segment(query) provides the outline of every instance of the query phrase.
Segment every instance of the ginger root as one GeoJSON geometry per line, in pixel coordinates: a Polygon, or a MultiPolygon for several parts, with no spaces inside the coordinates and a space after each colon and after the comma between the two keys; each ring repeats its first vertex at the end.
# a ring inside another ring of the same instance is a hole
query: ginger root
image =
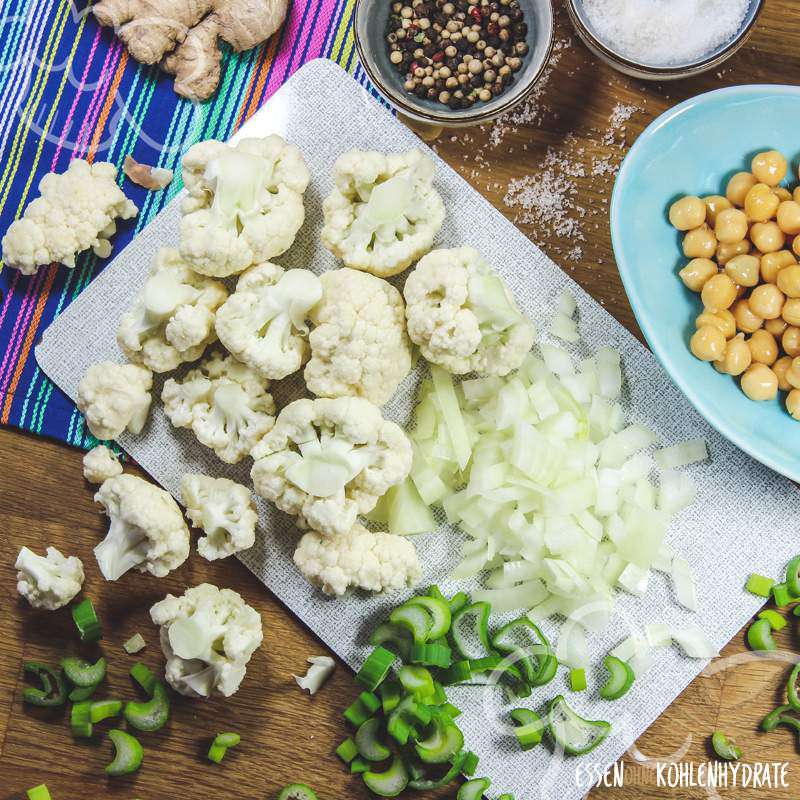
{"type": "Polygon", "coordinates": [[[161,190],[170,184],[173,178],[173,171],[169,169],[149,165],[138,162],[129,154],[125,158],[123,166],[123,172],[131,181],[151,191],[161,190]]]}
{"type": "Polygon", "coordinates": [[[113,26],[133,58],[144,64],[161,63],[162,69],[175,76],[174,87],[178,94],[192,100],[205,100],[213,94],[220,80],[221,56],[217,42],[220,38],[238,52],[250,49],[265,41],[280,27],[287,13],[288,0],[101,0],[91,7],[95,17],[102,26],[113,26]]]}

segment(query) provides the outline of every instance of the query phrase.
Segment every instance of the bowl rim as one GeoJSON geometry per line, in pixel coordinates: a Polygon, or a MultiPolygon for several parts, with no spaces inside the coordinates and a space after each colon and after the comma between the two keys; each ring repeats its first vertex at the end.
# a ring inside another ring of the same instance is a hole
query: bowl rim
{"type": "Polygon", "coordinates": [[[722,49],[707,56],[685,64],[656,65],[631,59],[612,49],[596,35],[583,20],[577,6],[578,0],[567,0],[567,10],[574,27],[585,43],[611,62],[626,70],[634,71],[641,76],[647,76],[653,79],[668,79],[672,77],[688,77],[711,69],[727,60],[745,44],[765,5],[765,0],[755,0],[755,6],[752,11],[752,17],[722,49]]]}
{"type": "Polygon", "coordinates": [[[553,0],[545,0],[551,11],[549,29],[547,33],[547,44],[540,66],[532,77],[528,86],[516,96],[489,110],[481,111],[459,117],[452,116],[445,112],[423,110],[397,93],[382,80],[380,72],[368,56],[365,45],[361,40],[358,22],[360,13],[365,13],[367,5],[376,0],[356,0],[353,16],[353,30],[355,43],[360,63],[372,84],[393,107],[414,120],[441,125],[445,127],[472,125],[490,121],[509,111],[528,98],[541,79],[550,61],[555,40],[555,23],[556,11],[553,0]]]}
{"type": "Polygon", "coordinates": [[[765,93],[776,95],[792,95],[800,98],[800,87],[786,84],[744,84],[708,91],[688,99],[662,113],[648,125],[627,153],[620,167],[612,192],[609,219],[611,239],[616,265],[636,320],[652,352],[664,369],[668,376],[705,420],[720,434],[754,459],[790,479],[800,483],[800,460],[795,468],[757,450],[746,437],[738,435],[724,420],[715,416],[707,406],[702,392],[696,391],[681,375],[669,354],[668,349],[662,345],[648,319],[641,312],[642,300],[633,283],[632,272],[622,253],[619,213],[622,195],[628,172],[633,169],[632,164],[640,142],[670,123],[682,114],[695,107],[709,102],[712,98],[765,93]]]}

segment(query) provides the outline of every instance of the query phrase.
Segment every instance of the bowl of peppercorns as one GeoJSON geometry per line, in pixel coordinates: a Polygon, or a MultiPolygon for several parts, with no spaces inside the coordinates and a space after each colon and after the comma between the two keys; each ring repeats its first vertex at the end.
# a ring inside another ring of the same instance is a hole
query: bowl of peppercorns
{"type": "Polygon", "coordinates": [[[554,40],[554,14],[552,0],[357,0],[355,12],[355,39],[361,63],[374,86],[396,109],[417,122],[450,127],[474,125],[500,116],[529,96],[544,73],[554,40]]]}

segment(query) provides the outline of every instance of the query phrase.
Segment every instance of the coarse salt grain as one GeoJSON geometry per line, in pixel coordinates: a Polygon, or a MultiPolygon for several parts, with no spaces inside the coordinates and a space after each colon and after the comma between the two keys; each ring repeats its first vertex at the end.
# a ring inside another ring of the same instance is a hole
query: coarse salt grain
{"type": "Polygon", "coordinates": [[[732,39],[739,30],[750,5],[750,0],[583,0],[583,7],[594,34],[612,49],[625,57],[648,65],[663,66],[686,64],[699,59],[732,39]]]}

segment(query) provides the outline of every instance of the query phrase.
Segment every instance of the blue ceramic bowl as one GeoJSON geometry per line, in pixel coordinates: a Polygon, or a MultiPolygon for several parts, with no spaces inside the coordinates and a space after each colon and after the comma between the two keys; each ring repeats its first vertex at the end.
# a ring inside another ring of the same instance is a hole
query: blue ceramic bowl
{"type": "Polygon", "coordinates": [[[723,194],[728,179],[735,172],[748,169],[753,154],[766,149],[779,149],[790,161],[787,184],[796,184],[800,138],[797,122],[800,117],[800,86],[756,85],[727,88],[703,94],[680,104],[653,121],[636,142],[622,164],[614,189],[611,208],[611,235],[618,268],[636,318],[654,354],[691,403],[724,436],[759,461],[794,480],[800,482],[800,422],[794,421],[783,408],[783,393],[774,401],[757,403],[747,399],[733,378],[717,373],[713,367],[694,358],[688,350],[688,341],[701,308],[699,296],[685,288],[676,273],[686,261],[680,250],[680,236],[669,224],[667,214],[670,204],[681,194],[723,194]]]}

